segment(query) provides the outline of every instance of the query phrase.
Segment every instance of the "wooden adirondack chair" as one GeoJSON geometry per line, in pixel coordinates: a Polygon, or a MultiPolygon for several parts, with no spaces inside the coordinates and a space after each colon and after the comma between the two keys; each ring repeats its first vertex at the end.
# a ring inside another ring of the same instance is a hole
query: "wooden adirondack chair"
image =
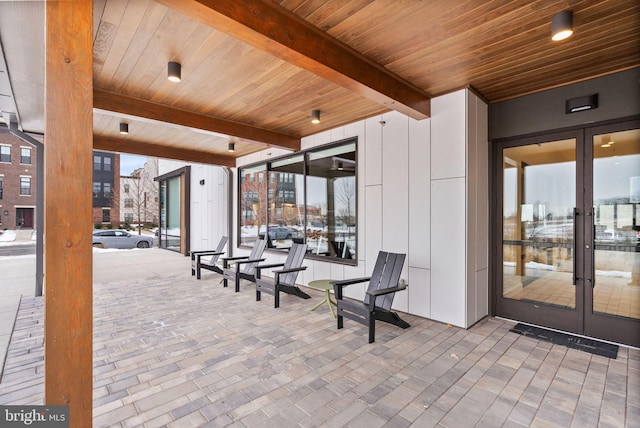
{"type": "Polygon", "coordinates": [[[261,258],[266,246],[267,242],[264,238],[256,240],[249,256],[240,256],[228,258],[223,258],[223,287],[227,287],[229,279],[235,281],[235,292],[240,292],[240,280],[242,279],[248,280],[254,282],[256,281],[256,266],[265,259],[261,258]],[[234,264],[229,267],[230,262],[234,264]]]}
{"type": "Polygon", "coordinates": [[[216,264],[221,254],[225,254],[223,250],[228,240],[228,236],[222,236],[215,250],[195,251],[191,251],[191,270],[192,276],[195,275],[197,279],[201,279],[201,269],[206,269],[222,274],[222,268],[216,264]],[[203,262],[201,257],[206,257],[211,256],[210,262],[203,262]]]}
{"type": "Polygon", "coordinates": [[[381,320],[396,325],[404,329],[411,326],[399,317],[397,313],[391,311],[392,302],[396,292],[403,290],[409,285],[405,284],[398,284],[406,255],[380,251],[371,277],[352,279],[332,282],[337,304],[337,329],[343,328],[343,317],[349,318],[369,327],[369,343],[373,343],[375,339],[375,320],[381,320]],[[369,285],[363,302],[343,299],[342,288],[347,285],[360,283],[368,281],[369,285]]]}
{"type": "Polygon", "coordinates": [[[306,269],[306,266],[301,266],[306,253],[307,245],[293,243],[289,250],[288,256],[284,263],[278,264],[258,265],[256,268],[256,301],[261,301],[261,291],[274,295],[274,307],[279,308],[279,293],[282,292],[300,297],[306,299],[310,299],[309,295],[305,293],[296,286],[296,279],[299,272],[306,269]],[[261,278],[261,270],[269,268],[280,267],[281,265],[284,269],[273,271],[275,278],[261,278]]]}

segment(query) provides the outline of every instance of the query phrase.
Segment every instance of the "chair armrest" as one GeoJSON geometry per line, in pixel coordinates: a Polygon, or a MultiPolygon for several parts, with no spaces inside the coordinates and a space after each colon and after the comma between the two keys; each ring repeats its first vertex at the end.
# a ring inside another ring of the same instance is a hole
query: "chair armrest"
{"type": "Polygon", "coordinates": [[[261,270],[264,269],[277,267],[284,266],[284,263],[279,263],[277,264],[257,265],[256,268],[256,278],[259,279],[261,278],[261,270]]]}
{"type": "Polygon", "coordinates": [[[332,285],[341,287],[353,284],[369,281],[371,277],[365,277],[361,278],[349,279],[344,280],[332,281],[331,283],[332,285]]]}
{"type": "Polygon", "coordinates": [[[237,265],[250,263],[257,262],[261,262],[267,260],[264,258],[260,258],[262,259],[250,259],[238,261],[234,264],[239,264],[237,265]]]}
{"type": "Polygon", "coordinates": [[[233,257],[226,257],[222,258],[222,260],[233,261],[245,259],[249,257],[250,256],[237,256],[233,257]]]}
{"type": "Polygon", "coordinates": [[[210,250],[212,251],[202,251],[192,252],[192,259],[193,257],[193,256],[200,257],[204,256],[217,255],[221,255],[226,253],[224,252],[218,252],[214,250],[210,250]]]}
{"type": "Polygon", "coordinates": [[[381,289],[372,291],[368,291],[365,293],[371,296],[377,296],[384,295],[404,290],[408,287],[408,284],[404,284],[393,287],[390,287],[385,289],[381,289]]]}
{"type": "Polygon", "coordinates": [[[274,281],[275,285],[280,283],[279,277],[282,273],[283,274],[302,271],[307,269],[307,266],[300,266],[302,267],[278,270],[272,271],[275,275],[274,281]]]}
{"type": "Polygon", "coordinates": [[[300,266],[302,267],[295,268],[285,269],[274,271],[273,272],[273,273],[278,274],[294,272],[302,271],[307,269],[307,266],[300,266]]]}

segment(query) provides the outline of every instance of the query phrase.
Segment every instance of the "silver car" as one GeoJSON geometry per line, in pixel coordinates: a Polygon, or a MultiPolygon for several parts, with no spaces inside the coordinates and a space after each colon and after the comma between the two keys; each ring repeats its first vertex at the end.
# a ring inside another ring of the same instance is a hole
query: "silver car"
{"type": "Polygon", "coordinates": [[[97,230],[93,232],[93,246],[101,248],[114,248],[121,249],[144,248],[149,248],[153,243],[153,238],[145,235],[132,234],[124,230],[113,229],[115,230],[97,230]]]}

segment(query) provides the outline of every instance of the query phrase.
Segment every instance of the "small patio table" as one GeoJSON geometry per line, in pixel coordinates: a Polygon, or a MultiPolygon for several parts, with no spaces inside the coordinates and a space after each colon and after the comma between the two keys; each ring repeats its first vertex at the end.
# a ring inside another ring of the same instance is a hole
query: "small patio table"
{"type": "Polygon", "coordinates": [[[325,292],[325,296],[323,300],[309,310],[313,311],[326,302],[334,318],[336,318],[336,315],[332,306],[338,306],[334,301],[330,299],[330,292],[333,288],[332,282],[337,281],[333,279],[321,279],[319,280],[315,280],[308,283],[308,287],[316,290],[325,292]]]}

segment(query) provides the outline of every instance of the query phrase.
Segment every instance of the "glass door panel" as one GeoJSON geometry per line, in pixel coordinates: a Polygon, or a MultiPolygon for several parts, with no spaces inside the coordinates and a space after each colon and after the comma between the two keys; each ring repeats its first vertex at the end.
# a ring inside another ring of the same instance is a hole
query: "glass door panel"
{"type": "Polygon", "coordinates": [[[593,136],[593,229],[594,250],[593,314],[603,314],[623,318],[640,319],[640,218],[640,130],[635,129],[593,136]]]}
{"type": "Polygon", "coordinates": [[[576,194],[576,139],[557,141],[507,148],[502,151],[503,178],[502,287],[502,298],[549,306],[572,309],[576,307],[574,245],[576,194]]]}

